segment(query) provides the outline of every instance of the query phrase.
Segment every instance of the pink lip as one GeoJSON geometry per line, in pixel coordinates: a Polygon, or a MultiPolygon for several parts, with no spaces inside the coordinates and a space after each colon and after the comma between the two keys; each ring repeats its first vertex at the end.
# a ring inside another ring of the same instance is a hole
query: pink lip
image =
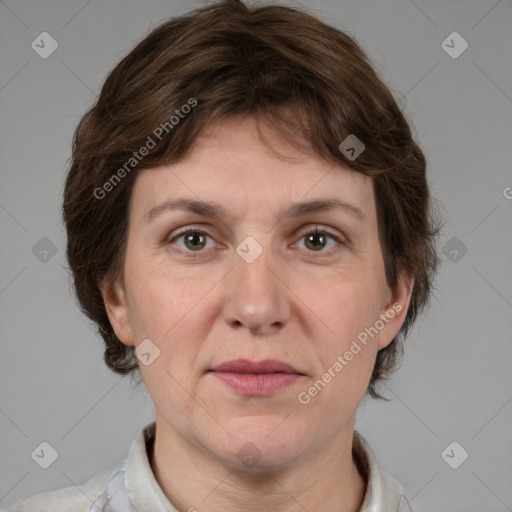
{"type": "Polygon", "coordinates": [[[227,361],[212,368],[210,371],[220,372],[262,374],[281,373],[290,373],[303,375],[300,371],[296,369],[292,366],[284,362],[273,359],[268,359],[258,362],[245,359],[237,359],[235,360],[227,361]]]}
{"type": "Polygon", "coordinates": [[[263,396],[271,394],[279,390],[292,384],[304,375],[300,372],[290,365],[281,361],[268,359],[260,362],[255,362],[244,359],[236,359],[238,360],[229,361],[216,366],[210,371],[218,378],[231,387],[242,394],[254,396],[263,396]]]}

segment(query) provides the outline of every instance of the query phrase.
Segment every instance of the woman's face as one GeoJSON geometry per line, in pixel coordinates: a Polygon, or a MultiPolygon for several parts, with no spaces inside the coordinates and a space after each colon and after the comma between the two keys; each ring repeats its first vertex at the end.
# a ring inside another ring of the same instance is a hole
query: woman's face
{"type": "Polygon", "coordinates": [[[375,202],[371,179],[340,165],[334,166],[299,152],[261,124],[265,134],[286,160],[271,152],[258,138],[254,117],[236,118],[218,124],[201,137],[188,157],[177,164],[141,171],[136,179],[130,205],[124,288],[107,284],[103,289],[110,319],[118,337],[127,345],[136,345],[143,379],[157,409],[157,419],[185,441],[200,447],[227,464],[243,467],[246,452],[260,459],[258,467],[283,468],[304,459],[333,440],[341,432],[352,432],[356,410],[367,388],[378,350],[388,345],[404,321],[411,289],[401,284],[394,292],[387,287],[378,234],[375,202]],[[268,359],[283,361],[297,370],[297,374],[254,377],[210,371],[214,367],[239,358],[257,362],[268,359]],[[216,216],[207,213],[204,203],[217,204],[216,216]],[[321,207],[323,201],[338,201],[343,206],[321,207]],[[170,204],[182,199],[181,208],[170,204]],[[196,202],[201,208],[184,208],[196,202]]]}

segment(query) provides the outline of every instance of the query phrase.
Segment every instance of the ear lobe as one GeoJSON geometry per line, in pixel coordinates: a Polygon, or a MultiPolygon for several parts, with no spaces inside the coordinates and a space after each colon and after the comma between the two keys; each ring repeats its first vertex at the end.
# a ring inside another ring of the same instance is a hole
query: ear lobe
{"type": "Polygon", "coordinates": [[[119,284],[110,277],[106,276],[99,285],[101,291],[107,314],[113,329],[117,337],[125,344],[130,346],[135,344],[129,318],[129,314],[125,291],[119,284]]]}
{"type": "Polygon", "coordinates": [[[410,273],[403,272],[400,276],[394,290],[391,291],[389,299],[381,312],[381,318],[385,324],[380,333],[378,345],[379,350],[388,346],[400,330],[406,318],[411,298],[414,285],[414,276],[410,273]]]}

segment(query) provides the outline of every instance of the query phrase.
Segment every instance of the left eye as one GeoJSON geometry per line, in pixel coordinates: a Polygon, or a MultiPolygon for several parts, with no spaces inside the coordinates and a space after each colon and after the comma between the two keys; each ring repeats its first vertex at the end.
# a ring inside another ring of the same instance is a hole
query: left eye
{"type": "Polygon", "coordinates": [[[342,243],[340,238],[337,236],[324,231],[319,230],[315,228],[315,230],[311,230],[301,235],[300,240],[305,239],[305,244],[307,248],[312,248],[313,252],[326,252],[321,249],[325,249],[328,239],[330,239],[336,243],[334,245],[342,243]],[[319,245],[322,246],[318,249],[319,245]]]}
{"type": "MultiPolygon", "coordinates": [[[[182,239],[185,245],[184,247],[176,244],[180,249],[191,252],[199,252],[203,249],[210,248],[216,244],[212,243],[208,248],[207,243],[207,239],[213,240],[207,233],[201,230],[193,229],[190,229],[178,234],[170,241],[173,242],[182,239]]],[[[315,229],[306,232],[301,235],[300,240],[305,240],[305,246],[313,252],[326,252],[322,250],[325,249],[330,239],[334,246],[342,244],[341,239],[337,236],[321,230],[315,229]]]]}

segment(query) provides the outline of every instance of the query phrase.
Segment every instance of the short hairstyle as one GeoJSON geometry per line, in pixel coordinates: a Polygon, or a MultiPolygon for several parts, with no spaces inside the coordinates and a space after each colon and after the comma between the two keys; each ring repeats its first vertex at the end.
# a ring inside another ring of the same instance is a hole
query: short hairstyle
{"type": "Polygon", "coordinates": [[[80,308],[95,323],[105,343],[104,360],[110,369],[122,375],[139,369],[133,347],[120,342],[110,323],[99,285],[105,276],[124,284],[123,270],[128,230],[129,201],[137,171],[179,161],[189,152],[200,133],[213,123],[237,115],[253,115],[271,122],[272,127],[296,147],[335,164],[341,164],[372,178],[377,210],[379,237],[388,285],[395,288],[402,270],[411,273],[415,281],[405,321],[393,342],[378,352],[367,395],[386,400],[376,389],[378,382],[389,378],[401,362],[403,343],[419,312],[428,304],[438,263],[434,240],[438,232],[427,181],[425,156],[413,139],[410,128],[394,98],[354,38],[303,11],[275,4],[251,8],[237,0],[223,0],[159,24],[108,74],[97,100],[81,119],[74,134],[71,161],[64,187],[63,216],[67,234],[67,258],[80,308]],[[364,144],[364,151],[353,160],[340,150],[340,143],[353,134],[364,144]]]}

